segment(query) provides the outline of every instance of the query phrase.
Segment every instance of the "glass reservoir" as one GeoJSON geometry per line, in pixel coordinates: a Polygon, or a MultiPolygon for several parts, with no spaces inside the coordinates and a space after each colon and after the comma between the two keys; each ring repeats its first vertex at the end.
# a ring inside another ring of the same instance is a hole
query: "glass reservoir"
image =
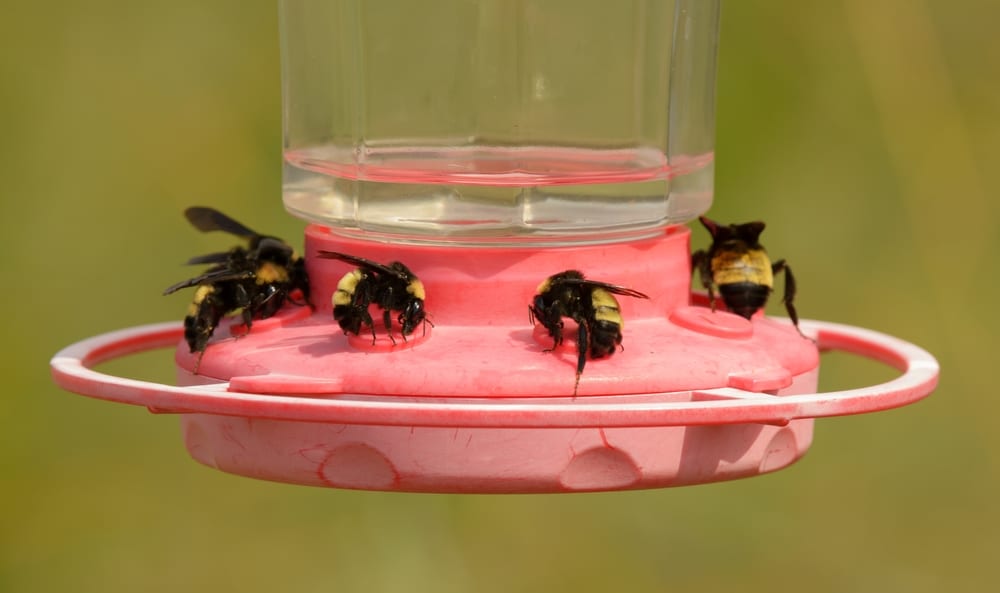
{"type": "Polygon", "coordinates": [[[398,242],[514,245],[599,243],[655,236],[666,226],[687,221],[706,211],[712,201],[715,75],[719,0],[420,0],[280,0],[284,118],[284,204],[290,212],[346,235],[398,242]]]}

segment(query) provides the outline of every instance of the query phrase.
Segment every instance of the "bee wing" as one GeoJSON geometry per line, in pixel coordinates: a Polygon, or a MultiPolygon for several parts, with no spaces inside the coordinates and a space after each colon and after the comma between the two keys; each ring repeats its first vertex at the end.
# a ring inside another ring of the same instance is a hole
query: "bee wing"
{"type": "Polygon", "coordinates": [[[230,256],[230,252],[217,252],[193,257],[184,263],[187,265],[214,264],[223,264],[227,262],[230,256]]]}
{"type": "Polygon", "coordinates": [[[202,284],[213,283],[225,281],[246,279],[252,276],[254,272],[248,271],[234,271],[227,269],[213,270],[173,285],[164,290],[163,295],[167,295],[185,288],[202,284]]]}
{"type": "Polygon", "coordinates": [[[210,207],[193,206],[186,209],[184,214],[188,221],[197,229],[203,232],[221,231],[249,240],[260,237],[259,234],[217,210],[210,207]]]}
{"type": "Polygon", "coordinates": [[[364,269],[373,270],[380,273],[398,277],[405,280],[406,276],[402,273],[389,267],[367,259],[356,256],[331,251],[319,250],[317,253],[320,258],[329,259],[334,259],[346,262],[364,269]]]}
{"type": "Polygon", "coordinates": [[[764,231],[766,226],[764,222],[760,221],[755,221],[753,222],[745,223],[737,226],[738,234],[745,240],[751,243],[758,243],[760,234],[764,231]]]}
{"type": "Polygon", "coordinates": [[[615,294],[631,297],[649,299],[648,295],[633,289],[617,285],[592,280],[584,279],[567,278],[560,280],[560,283],[566,285],[572,285],[589,286],[602,289],[615,294]]]}
{"type": "Polygon", "coordinates": [[[259,255],[266,252],[274,253],[275,252],[281,253],[288,257],[291,257],[294,251],[292,247],[284,241],[274,237],[262,237],[256,247],[256,254],[259,255]]]}

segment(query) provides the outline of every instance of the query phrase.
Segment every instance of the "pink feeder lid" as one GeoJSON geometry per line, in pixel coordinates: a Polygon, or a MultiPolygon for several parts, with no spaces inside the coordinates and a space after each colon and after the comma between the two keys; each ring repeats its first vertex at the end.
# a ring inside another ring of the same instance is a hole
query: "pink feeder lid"
{"type": "MultiPolygon", "coordinates": [[[[577,357],[574,324],[567,318],[564,344],[551,352],[552,340],[542,325],[531,326],[527,309],[540,283],[551,275],[570,269],[580,270],[589,278],[633,288],[649,295],[649,299],[617,297],[624,323],[622,349],[608,357],[588,360],[579,383],[578,396],[654,393],[732,386],[753,391],[773,391],[790,385],[793,378],[817,367],[819,352],[787,323],[756,315],[752,320],[690,304],[689,230],[677,226],[661,237],[629,243],[536,250],[485,247],[470,249],[377,243],[340,237],[319,226],[308,227],[305,249],[316,311],[303,307],[287,307],[272,319],[255,322],[248,335],[242,325],[218,328],[197,369],[200,375],[230,382],[233,390],[266,393],[339,393],[420,397],[547,397],[573,395],[577,357]],[[337,251],[384,263],[402,261],[421,279],[426,291],[425,305],[431,322],[403,340],[396,325],[393,344],[384,330],[380,310],[370,309],[378,332],[374,345],[367,327],[357,336],[344,334],[332,317],[331,297],[340,279],[354,267],[337,260],[316,258],[318,250],[337,251]]],[[[192,371],[197,358],[181,343],[176,354],[178,366],[192,371]]]]}
{"type": "Polygon", "coordinates": [[[330,422],[361,425],[497,427],[502,428],[683,426],[758,423],[782,425],[796,419],[869,413],[911,404],[930,394],[938,383],[939,365],[929,353],[915,345],[875,331],[827,322],[804,320],[800,324],[824,351],[842,351],[889,365],[903,374],[883,384],[835,392],[773,395],[726,387],[682,392],[601,397],[495,398],[387,397],[324,393],[320,390],[294,395],[252,393],[231,388],[233,384],[201,377],[199,385],[174,386],[107,375],[91,367],[127,355],[176,345],[184,330],[177,321],[141,326],[95,336],[67,347],[53,357],[51,365],[54,381],[66,390],[100,399],[142,406],[164,413],[199,413],[312,422],[330,422]]]}

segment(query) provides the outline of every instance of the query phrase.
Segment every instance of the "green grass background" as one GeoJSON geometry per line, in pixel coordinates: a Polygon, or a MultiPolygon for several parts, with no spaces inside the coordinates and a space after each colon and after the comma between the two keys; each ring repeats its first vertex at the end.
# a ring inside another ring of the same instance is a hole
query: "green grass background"
{"type": "MultiPolygon", "coordinates": [[[[280,236],[299,237],[303,223],[283,213],[280,203],[280,112],[276,9],[273,2],[93,0],[89,2],[11,3],[0,19],[0,236],[3,242],[5,382],[0,405],[0,591],[303,591],[721,591],[920,592],[993,590],[1000,549],[1000,409],[995,386],[1000,280],[996,190],[989,173],[1000,157],[1000,4],[992,0],[867,0],[728,2],[724,5],[720,55],[715,219],[768,221],[767,246],[792,263],[799,279],[801,315],[873,328],[923,345],[943,363],[941,385],[930,399],[900,411],[818,421],[815,444],[802,462],[776,474],[735,482],[679,489],[556,496],[439,496],[325,490],[254,481],[217,472],[191,462],[183,448],[176,418],[62,393],[49,379],[48,360],[59,348],[92,334],[182,316],[187,295],[158,296],[176,278],[181,258],[219,245],[190,231],[178,213],[190,203],[208,203],[280,236]]],[[[892,376],[879,366],[833,356],[824,360],[823,388],[854,386],[892,376]]],[[[163,351],[115,364],[114,371],[170,382],[171,356],[163,351]]]]}

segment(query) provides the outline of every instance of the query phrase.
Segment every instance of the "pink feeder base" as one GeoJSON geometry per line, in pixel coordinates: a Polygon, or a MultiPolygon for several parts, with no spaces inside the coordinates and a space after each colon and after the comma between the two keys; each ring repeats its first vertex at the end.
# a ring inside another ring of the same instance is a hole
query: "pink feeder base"
{"type": "Polygon", "coordinates": [[[94,337],[64,349],[51,360],[54,380],[66,390],[105,400],[144,406],[156,413],[180,413],[187,447],[194,459],[220,470],[255,478],[299,484],[379,490],[480,493],[555,492],[633,489],[698,484],[756,475],[785,467],[800,458],[811,446],[813,418],[873,412],[910,404],[928,395],[937,384],[938,364],[928,353],[911,344],[870,330],[803,320],[803,330],[816,337],[819,349],[844,351],[890,365],[903,374],[884,384],[839,392],[815,393],[816,371],[797,377],[790,387],[774,395],[728,388],[670,393],[570,398],[413,398],[335,395],[291,396],[232,391],[232,383],[211,383],[180,369],[180,381],[201,385],[171,386],[106,375],[91,369],[94,365],[132,353],[175,346],[183,331],[177,322],[135,328],[94,337]]]}
{"type": "MultiPolygon", "coordinates": [[[[653,488],[688,485],[747,477],[781,469],[802,457],[812,443],[813,419],[794,420],[783,426],[758,424],[646,427],[517,428],[381,426],[302,422],[186,413],[181,417],[186,448],[197,461],[219,470],[255,478],[306,485],[375,490],[464,493],[542,493],[653,488]]],[[[798,381],[789,391],[815,391],[815,373],[798,381]]]]}
{"type": "Polygon", "coordinates": [[[813,420],[797,420],[784,427],[749,425],[600,429],[494,429],[415,427],[381,427],[300,423],[194,414],[182,418],[185,443],[193,458],[210,467],[247,477],[306,485],[369,490],[451,493],[543,493],[654,488],[697,484],[747,477],[781,469],[802,457],[812,442],[813,420]]]}

